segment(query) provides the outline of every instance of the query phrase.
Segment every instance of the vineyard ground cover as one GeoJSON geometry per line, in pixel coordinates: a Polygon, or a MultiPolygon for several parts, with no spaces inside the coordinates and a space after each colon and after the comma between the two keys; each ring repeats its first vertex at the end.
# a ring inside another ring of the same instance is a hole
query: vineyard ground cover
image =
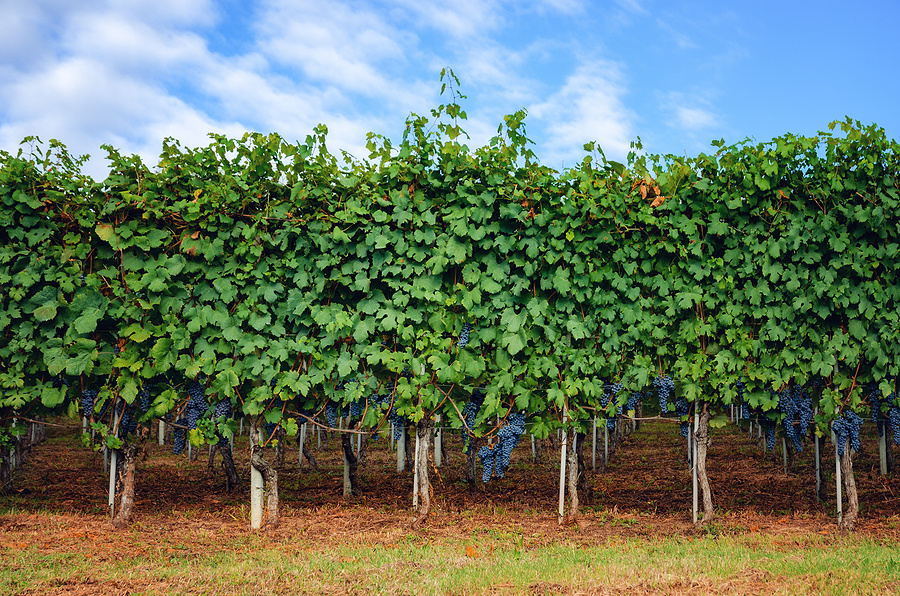
{"type": "MultiPolygon", "coordinates": [[[[369,443],[368,464],[361,469],[362,497],[343,498],[338,437],[319,448],[310,441],[321,471],[298,473],[293,443],[280,474],[283,523],[275,530],[258,534],[248,530],[247,436],[237,439],[235,454],[243,490],[224,495],[222,470],[208,471],[205,449],[195,463],[151,443],[137,474],[135,524],[127,530],[113,533],[103,510],[106,484],[98,456],[83,449],[73,429],[50,429],[48,441],[34,448],[30,462],[15,475],[15,491],[0,497],[0,553],[0,592],[13,594],[302,593],[421,593],[416,586],[430,585],[435,593],[628,593],[882,593],[900,589],[900,499],[900,478],[879,476],[874,427],[864,426],[863,449],[855,464],[863,512],[857,532],[849,537],[837,533],[832,503],[816,504],[810,445],[799,455],[796,474],[784,475],[780,453],[764,455],[755,441],[731,425],[714,431],[708,466],[720,513],[714,525],[696,530],[690,523],[690,478],[676,424],[650,421],[624,441],[603,473],[591,474],[592,493],[576,526],[560,528],[555,516],[556,478],[554,450],[545,445],[544,463],[532,464],[527,437],[516,451],[507,477],[471,494],[466,488],[459,438],[449,439],[450,460],[433,481],[435,508],[424,529],[410,530],[411,473],[398,474],[385,440],[369,443]],[[864,571],[839,563],[860,559],[863,552],[868,562],[864,571]]],[[[833,465],[833,451],[826,448],[822,465],[833,465]]],[[[584,454],[590,467],[589,440],[584,454]]]]}

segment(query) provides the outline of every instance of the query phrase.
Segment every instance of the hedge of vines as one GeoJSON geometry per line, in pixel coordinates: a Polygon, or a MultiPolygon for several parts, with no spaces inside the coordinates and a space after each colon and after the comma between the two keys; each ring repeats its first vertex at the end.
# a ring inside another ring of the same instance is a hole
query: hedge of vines
{"type": "MultiPolygon", "coordinates": [[[[83,164],[59,143],[27,139],[16,155],[0,152],[0,439],[6,441],[17,418],[77,411],[83,388],[98,388],[95,420],[110,399],[138,405],[140,389],[154,387],[149,403],[134,411],[142,424],[183,410],[189,381],[200,380],[210,405],[226,399],[245,415],[284,425],[288,431],[333,400],[345,405],[375,394],[391,394],[390,405],[364,407],[364,428],[381,425],[391,404],[413,423],[441,414],[444,422],[462,428],[459,412],[476,386],[487,394],[472,433],[489,438],[510,412],[524,412],[534,433],[543,437],[563,424],[582,430],[596,411],[613,415],[619,403],[602,404],[603,385],[615,381],[640,390],[664,372],[678,381],[677,394],[714,412],[737,401],[735,383],[743,378],[748,404],[779,419],[778,390],[817,379],[818,431],[846,411],[868,412],[867,387],[878,387],[890,408],[900,357],[900,181],[897,144],[880,129],[846,120],[813,137],[785,135],[768,142],[714,143],[710,153],[691,157],[631,155],[627,166],[607,160],[590,144],[580,165],[560,172],[539,164],[524,133],[524,111],[508,116],[488,145],[471,150],[459,123],[466,115],[455,99],[426,117],[411,116],[399,143],[371,134],[367,160],[335,155],[326,148],[326,128],[320,125],[304,142],[290,143],[276,135],[248,134],[237,140],[212,134],[209,146],[189,149],[168,138],[156,166],[107,146],[110,174],[100,182],[80,172],[83,164]],[[461,350],[456,340],[467,322],[472,340],[461,350]]],[[[234,431],[234,421],[225,416],[202,424],[190,436],[197,445],[234,431]]]]}

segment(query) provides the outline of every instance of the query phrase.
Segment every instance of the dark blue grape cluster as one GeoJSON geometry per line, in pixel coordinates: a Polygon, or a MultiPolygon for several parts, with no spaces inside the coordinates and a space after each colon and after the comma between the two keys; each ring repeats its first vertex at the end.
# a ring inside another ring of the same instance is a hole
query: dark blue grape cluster
{"type": "Polygon", "coordinates": [[[786,387],[778,396],[778,408],[785,416],[783,424],[786,438],[791,440],[795,451],[802,452],[802,439],[806,435],[813,416],[812,399],[807,390],[800,385],[794,384],[786,387]]]}
{"type": "Polygon", "coordinates": [[[186,447],[187,430],[183,427],[187,426],[187,421],[184,417],[180,419],[174,424],[179,425],[174,427],[174,444],[173,453],[177,455],[182,453],[186,447]]]}
{"type": "MultiPolygon", "coordinates": [[[[605,408],[617,397],[618,393],[622,391],[624,387],[622,383],[618,382],[619,383],[605,384],[600,398],[602,407],[605,408]]],[[[614,430],[616,427],[616,418],[607,418],[606,423],[608,431],[614,430]]],[[[621,414],[622,407],[618,407],[618,413],[621,414]]]]}
{"type": "MultiPolygon", "coordinates": [[[[232,414],[232,405],[230,400],[224,399],[217,402],[215,405],[213,414],[214,420],[218,421],[222,417],[229,419],[232,414]]],[[[221,449],[229,444],[229,438],[223,433],[217,433],[218,437],[218,444],[221,449]]]]}
{"type": "Polygon", "coordinates": [[[495,473],[498,478],[503,478],[510,462],[512,450],[516,447],[525,431],[525,417],[523,413],[513,413],[508,416],[506,423],[498,430],[498,442],[494,449],[494,455],[495,473]]]}
{"type": "Polygon", "coordinates": [[[131,433],[135,433],[137,428],[137,419],[134,415],[134,409],[123,402],[120,402],[117,412],[120,418],[120,422],[119,427],[122,432],[122,435],[125,436],[131,433]]]}
{"type": "Polygon", "coordinates": [[[149,389],[143,388],[138,391],[138,404],[141,411],[145,413],[150,410],[150,394],[149,389]]]}
{"type": "Polygon", "coordinates": [[[52,379],[51,384],[54,389],[61,389],[64,385],[67,389],[70,385],[69,381],[58,375],[52,379]]]}
{"type": "Polygon", "coordinates": [[[401,440],[403,436],[403,432],[410,421],[405,416],[401,416],[398,412],[395,404],[393,404],[393,399],[395,395],[395,387],[393,382],[388,386],[389,392],[381,396],[381,403],[392,406],[387,419],[393,424],[393,437],[395,441],[401,440]]]}
{"type": "Polygon", "coordinates": [[[95,389],[87,388],[82,391],[81,406],[84,417],[91,417],[93,413],[96,398],[99,392],[95,389]]]}
{"type": "Polygon", "coordinates": [[[766,451],[775,451],[776,435],[776,422],[768,418],[763,418],[761,422],[765,430],[766,446],[766,451]]]}
{"type": "Polygon", "coordinates": [[[494,446],[485,445],[480,448],[477,455],[482,465],[482,479],[484,483],[487,483],[490,479],[493,473],[496,453],[494,446]]]}
{"type": "Polygon", "coordinates": [[[472,328],[472,324],[465,322],[462,327],[459,338],[457,344],[459,348],[464,348],[469,342],[470,336],[470,332],[472,328]]]}
{"type": "Polygon", "coordinates": [[[674,390],[675,386],[673,379],[669,375],[665,374],[656,377],[652,383],[657,392],[659,403],[660,413],[664,414],[668,412],[668,401],[674,390]]]}
{"type": "Polygon", "coordinates": [[[349,407],[349,416],[356,418],[360,417],[364,408],[362,408],[363,400],[361,399],[351,403],[349,407]]]}
{"type": "Polygon", "coordinates": [[[843,456],[845,450],[844,447],[849,438],[850,445],[853,450],[857,452],[861,452],[860,431],[864,420],[859,415],[851,410],[846,410],[843,415],[832,423],[832,427],[837,439],[837,448],[838,456],[843,456]]]}
{"type": "Polygon", "coordinates": [[[278,427],[278,423],[274,423],[266,422],[265,427],[265,435],[263,438],[264,443],[272,440],[275,433],[278,427]]]}
{"type": "Polygon", "coordinates": [[[468,453],[469,445],[470,441],[466,427],[471,430],[475,429],[475,424],[481,407],[482,407],[485,397],[484,389],[485,384],[475,388],[471,394],[469,399],[463,409],[462,414],[465,422],[465,426],[461,432],[464,444],[464,453],[468,453]]]}
{"type": "Polygon", "coordinates": [[[890,405],[888,412],[888,421],[893,434],[893,440],[895,445],[900,445],[900,407],[898,407],[896,403],[895,394],[892,392],[887,398],[887,400],[890,405]]]}
{"type": "Polygon", "coordinates": [[[870,417],[873,423],[877,423],[882,417],[881,409],[884,402],[884,396],[877,384],[870,384],[867,388],[867,399],[871,409],[870,417]]]}
{"type": "Polygon", "coordinates": [[[199,381],[195,380],[189,384],[188,390],[189,398],[187,405],[186,411],[188,427],[192,430],[196,429],[198,420],[207,410],[207,403],[205,399],[205,388],[199,381]]]}
{"type": "Polygon", "coordinates": [[[232,410],[232,406],[230,400],[221,400],[215,404],[214,413],[214,418],[217,420],[222,417],[230,418],[232,410]]]}
{"type": "MultiPolygon", "coordinates": [[[[675,415],[680,418],[680,417],[687,416],[690,412],[690,402],[683,397],[678,397],[675,402],[675,415]]],[[[685,421],[680,423],[680,431],[683,438],[687,438],[690,431],[690,423],[685,421]]]]}
{"type": "Polygon", "coordinates": [[[389,415],[389,419],[393,426],[393,437],[395,441],[401,440],[403,436],[403,432],[410,421],[404,416],[400,415],[397,411],[396,407],[393,407],[389,415]]]}
{"type": "Polygon", "coordinates": [[[640,403],[643,399],[643,393],[637,391],[633,391],[629,396],[625,408],[626,412],[636,412],[640,403]]]}
{"type": "Polygon", "coordinates": [[[334,401],[329,401],[325,408],[325,412],[326,420],[330,428],[336,428],[337,424],[338,403],[334,401]]]}

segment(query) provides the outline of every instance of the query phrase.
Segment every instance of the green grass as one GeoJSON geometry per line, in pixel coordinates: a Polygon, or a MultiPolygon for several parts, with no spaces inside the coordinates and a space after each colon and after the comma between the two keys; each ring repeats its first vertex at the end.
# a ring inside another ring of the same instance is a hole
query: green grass
{"type": "Polygon", "coordinates": [[[121,556],[102,549],[88,559],[89,548],[78,553],[47,553],[36,547],[4,548],[0,560],[0,594],[51,594],[72,587],[96,587],[98,593],[161,594],[473,594],[637,593],[784,594],[882,594],[900,591],[900,548],[866,538],[810,535],[784,537],[756,534],[733,536],[677,537],[662,539],[612,538],[607,544],[585,547],[574,543],[545,545],[517,532],[486,531],[454,543],[409,532],[392,543],[326,547],[311,540],[271,539],[264,535],[247,534],[216,537],[214,532],[196,539],[216,546],[205,550],[187,536],[168,538],[162,533],[148,541],[146,532],[133,531],[121,556]]]}

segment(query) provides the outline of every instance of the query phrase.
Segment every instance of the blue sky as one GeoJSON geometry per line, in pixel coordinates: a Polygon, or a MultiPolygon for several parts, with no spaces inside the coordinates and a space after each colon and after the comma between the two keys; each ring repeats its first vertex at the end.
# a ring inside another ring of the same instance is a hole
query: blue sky
{"type": "Polygon", "coordinates": [[[93,155],[88,171],[99,178],[106,174],[101,147],[104,142],[155,164],[164,138],[172,136],[188,146],[206,145],[209,131],[239,137],[244,131],[277,132],[290,141],[302,140],[319,122],[329,126],[329,149],[364,157],[367,131],[397,139],[410,112],[425,114],[441,102],[439,72],[450,67],[461,80],[471,148],[487,142],[508,112],[527,109],[526,128],[540,162],[557,169],[580,162],[584,143],[596,140],[610,159],[624,160],[632,140],[640,136],[648,152],[694,155],[709,150],[711,139],[763,141],[787,132],[809,135],[846,116],[884,127],[890,137],[900,138],[900,35],[900,3],[895,0],[733,2],[630,0],[455,0],[260,0],[0,0],[0,149],[14,153],[25,135],[60,139],[75,153],[93,155]]]}

